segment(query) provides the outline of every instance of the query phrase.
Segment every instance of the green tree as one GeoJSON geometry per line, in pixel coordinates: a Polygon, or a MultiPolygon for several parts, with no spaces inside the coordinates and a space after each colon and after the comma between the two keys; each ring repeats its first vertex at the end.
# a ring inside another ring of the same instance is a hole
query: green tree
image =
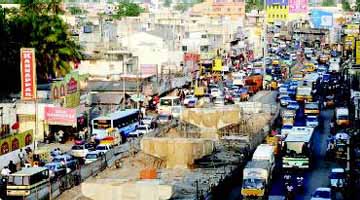
{"type": "Polygon", "coordinates": [[[134,17],[135,16],[139,16],[143,11],[144,13],[144,9],[142,8],[138,5],[127,0],[126,0],[119,2],[119,4],[115,15],[113,16],[117,19],[119,19],[123,17],[130,16],[134,17]]]}
{"type": "Polygon", "coordinates": [[[355,10],[356,12],[360,12],[360,0],[356,0],[355,10]]]}
{"type": "Polygon", "coordinates": [[[69,28],[61,18],[56,14],[61,12],[59,1],[55,0],[47,3],[42,3],[37,0],[23,0],[20,9],[11,10],[1,9],[1,12],[6,14],[0,15],[0,38],[1,36],[0,45],[0,67],[4,73],[0,79],[0,93],[17,92],[20,88],[20,48],[25,47],[30,47],[35,48],[36,54],[36,66],[38,82],[46,82],[51,78],[63,76],[71,70],[70,61],[77,62],[82,57],[79,45],[74,42],[70,37],[69,32],[69,28]],[[12,87],[8,87],[10,83],[12,87]]]}
{"type": "Polygon", "coordinates": [[[164,3],[165,8],[166,7],[170,7],[170,6],[172,2],[171,0],[165,0],[164,3]]]}
{"type": "Polygon", "coordinates": [[[248,13],[252,10],[263,10],[264,3],[263,0],[246,0],[245,8],[245,12],[248,13]]]}
{"type": "Polygon", "coordinates": [[[342,0],[342,7],[344,11],[351,11],[351,7],[348,0],[342,0]]]}
{"type": "Polygon", "coordinates": [[[326,7],[330,7],[335,6],[335,1],[333,0],[325,0],[322,2],[322,6],[326,7]]]}

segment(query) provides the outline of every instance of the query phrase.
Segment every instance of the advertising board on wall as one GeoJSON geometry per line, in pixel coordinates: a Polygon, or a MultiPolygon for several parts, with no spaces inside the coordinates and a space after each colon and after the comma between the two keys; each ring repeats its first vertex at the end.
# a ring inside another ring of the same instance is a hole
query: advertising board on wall
{"type": "Polygon", "coordinates": [[[307,13],[308,11],[308,0],[289,0],[289,13],[307,13]]]}
{"type": "Polygon", "coordinates": [[[35,49],[33,48],[21,48],[20,53],[20,58],[21,78],[21,99],[24,100],[35,100],[36,98],[36,68],[35,53],[35,49]]]}
{"type": "Polygon", "coordinates": [[[311,21],[313,25],[314,28],[331,28],[333,25],[333,13],[320,10],[312,10],[311,13],[311,21]]]}
{"type": "Polygon", "coordinates": [[[77,107],[80,103],[80,85],[79,76],[78,72],[73,72],[68,74],[67,74],[62,81],[53,82],[51,85],[51,98],[54,100],[60,99],[64,99],[64,107],[68,108],[72,108],[77,107]]]}
{"type": "Polygon", "coordinates": [[[356,45],[355,46],[356,52],[355,50],[356,58],[356,64],[359,65],[360,63],[360,40],[356,40],[356,45]]]}
{"type": "Polygon", "coordinates": [[[12,151],[14,151],[18,149],[23,148],[28,145],[32,144],[33,138],[33,130],[29,130],[19,133],[14,133],[0,139],[0,155],[3,155],[12,151]]]}
{"type": "Polygon", "coordinates": [[[71,108],[53,107],[45,107],[45,114],[44,118],[47,123],[53,125],[64,125],[75,126],[77,121],[76,120],[76,109],[71,108]]]}

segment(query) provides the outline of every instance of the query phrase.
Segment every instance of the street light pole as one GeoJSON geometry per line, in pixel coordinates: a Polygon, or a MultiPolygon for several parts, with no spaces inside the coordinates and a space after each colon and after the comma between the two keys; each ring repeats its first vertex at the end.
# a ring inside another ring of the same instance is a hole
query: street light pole
{"type": "MultiPolygon", "coordinates": [[[[265,76],[266,66],[265,58],[267,53],[267,43],[266,38],[267,40],[266,36],[267,32],[266,27],[267,29],[266,24],[266,0],[263,0],[264,17],[263,20],[263,35],[262,33],[263,37],[263,72],[265,76]]],[[[263,87],[264,85],[265,80],[263,77],[263,87]]]]}

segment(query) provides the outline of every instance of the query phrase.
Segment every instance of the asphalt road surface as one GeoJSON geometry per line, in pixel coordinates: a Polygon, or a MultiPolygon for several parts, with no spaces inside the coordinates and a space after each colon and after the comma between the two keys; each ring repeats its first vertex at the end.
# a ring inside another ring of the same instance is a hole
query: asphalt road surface
{"type": "MultiPolygon", "coordinates": [[[[322,122],[323,126],[318,127],[315,131],[314,136],[314,162],[312,168],[308,171],[304,172],[304,184],[305,188],[303,193],[296,193],[296,200],[309,200],[313,191],[314,191],[319,187],[329,187],[329,181],[328,176],[330,172],[331,168],[338,167],[340,166],[332,161],[325,161],[326,148],[327,144],[327,138],[330,133],[330,121],[334,114],[334,109],[328,109],[321,111],[320,119],[322,122]]],[[[271,190],[269,195],[284,195],[284,184],[282,179],[283,175],[279,175],[274,177],[271,190]]],[[[340,193],[336,194],[336,200],[342,200],[342,197],[340,193]]]]}

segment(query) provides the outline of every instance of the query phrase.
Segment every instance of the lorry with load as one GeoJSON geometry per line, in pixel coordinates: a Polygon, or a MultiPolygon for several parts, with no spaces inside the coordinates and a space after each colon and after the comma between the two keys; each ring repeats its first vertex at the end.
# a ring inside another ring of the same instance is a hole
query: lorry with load
{"type": "Polygon", "coordinates": [[[281,112],[282,121],[282,125],[284,126],[288,125],[293,126],[296,112],[295,110],[290,110],[286,109],[281,112]]]}
{"type": "Polygon", "coordinates": [[[336,123],[337,126],[348,126],[350,123],[349,116],[349,112],[348,108],[344,107],[339,107],[335,109],[336,123]]]}
{"type": "Polygon", "coordinates": [[[313,97],[312,96],[312,87],[308,85],[301,85],[303,86],[298,86],[296,93],[296,101],[312,101],[313,97]]]}
{"type": "Polygon", "coordinates": [[[271,175],[271,165],[270,161],[264,160],[253,160],[248,162],[243,171],[243,180],[242,184],[241,193],[245,200],[246,199],[266,199],[267,193],[269,188],[271,175]]]}
{"type": "Polygon", "coordinates": [[[248,93],[251,95],[257,93],[260,89],[261,91],[263,83],[263,79],[262,75],[249,75],[245,80],[245,85],[248,89],[248,93]]]}

